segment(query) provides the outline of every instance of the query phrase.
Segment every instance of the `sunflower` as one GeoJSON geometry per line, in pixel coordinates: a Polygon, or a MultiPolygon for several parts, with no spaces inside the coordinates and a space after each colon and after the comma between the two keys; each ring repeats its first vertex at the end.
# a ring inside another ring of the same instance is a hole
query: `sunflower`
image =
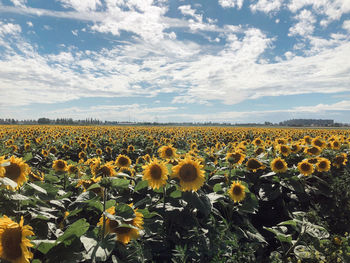
{"type": "Polygon", "coordinates": [[[129,167],[131,165],[131,161],[129,157],[125,155],[119,154],[115,162],[115,165],[120,168],[123,167],[129,167]]]}
{"type": "Polygon", "coordinates": [[[29,263],[31,258],[33,258],[33,254],[27,248],[33,246],[31,242],[26,238],[35,234],[32,231],[32,227],[28,225],[23,226],[23,218],[22,216],[19,224],[13,221],[5,215],[0,219],[0,258],[9,262],[16,263],[29,263]]]}
{"type": "Polygon", "coordinates": [[[61,159],[58,159],[53,162],[52,168],[57,172],[66,172],[68,168],[67,163],[67,162],[61,159]]]}
{"type": "Polygon", "coordinates": [[[179,165],[174,166],[172,170],[172,177],[176,177],[180,179],[180,186],[182,191],[196,191],[201,188],[201,187],[204,183],[205,179],[204,172],[202,169],[203,167],[199,162],[199,161],[191,159],[190,157],[186,157],[186,158],[182,160],[177,164],[179,165]]]}
{"type": "MultiPolygon", "coordinates": [[[[102,177],[96,177],[98,178],[93,177],[88,180],[84,180],[84,179],[79,180],[76,186],[76,188],[82,186],[84,190],[82,191],[86,192],[89,187],[94,184],[100,182],[102,177]]],[[[100,187],[96,188],[91,189],[91,191],[102,197],[103,195],[103,189],[100,187]]]]}
{"type": "Polygon", "coordinates": [[[255,138],[252,142],[252,144],[254,144],[256,146],[262,146],[263,145],[263,141],[258,137],[259,138],[255,138]]]}
{"type": "Polygon", "coordinates": [[[158,153],[159,151],[159,156],[164,159],[172,159],[176,158],[176,149],[171,145],[165,145],[167,146],[163,146],[159,148],[158,153]]]}
{"type": "Polygon", "coordinates": [[[304,153],[310,155],[320,155],[322,151],[322,149],[321,148],[317,146],[312,146],[314,147],[309,147],[305,148],[304,153]]]}
{"type": "Polygon", "coordinates": [[[238,181],[234,181],[231,186],[228,192],[231,198],[234,202],[239,202],[243,200],[244,200],[245,196],[245,186],[240,183],[242,182],[238,181]]]}
{"type": "Polygon", "coordinates": [[[281,146],[280,144],[278,148],[280,152],[283,156],[288,156],[291,152],[291,150],[289,146],[282,144],[281,146]]]}
{"type": "Polygon", "coordinates": [[[299,143],[294,143],[296,144],[292,144],[290,150],[291,148],[291,152],[293,153],[296,153],[300,151],[301,149],[301,145],[300,147],[299,143]]]}
{"type": "Polygon", "coordinates": [[[318,162],[316,163],[316,167],[317,171],[321,172],[325,172],[329,171],[331,166],[331,162],[326,158],[320,157],[322,158],[318,158],[318,162]]]}
{"type": "Polygon", "coordinates": [[[287,164],[284,159],[283,159],[279,157],[277,158],[276,158],[271,162],[270,166],[272,171],[274,171],[276,173],[282,173],[286,172],[288,168],[287,164]]]}
{"type": "Polygon", "coordinates": [[[91,166],[91,171],[94,176],[111,177],[115,176],[116,174],[114,163],[115,162],[111,161],[110,162],[103,164],[105,165],[100,165],[100,162],[97,162],[91,166]]]}
{"type": "Polygon", "coordinates": [[[332,164],[338,168],[340,168],[341,165],[345,165],[347,161],[347,157],[346,153],[341,153],[341,154],[336,156],[333,161],[332,164]]]}
{"type": "Polygon", "coordinates": [[[84,159],[88,156],[87,155],[84,151],[80,151],[82,152],[79,152],[78,157],[80,159],[84,159]]]}
{"type": "Polygon", "coordinates": [[[127,150],[128,153],[133,152],[135,149],[136,148],[132,145],[128,145],[127,150]]]}
{"type": "Polygon", "coordinates": [[[306,160],[302,160],[304,161],[299,162],[297,167],[298,167],[299,172],[304,175],[306,176],[310,175],[314,172],[314,168],[312,164],[311,164],[306,160]]]}
{"type": "Polygon", "coordinates": [[[77,166],[73,165],[68,165],[67,170],[69,174],[73,174],[75,175],[79,174],[79,168],[77,166]]]}
{"type": "Polygon", "coordinates": [[[144,169],[143,174],[143,180],[144,180],[148,181],[148,185],[153,189],[158,189],[162,186],[165,185],[168,177],[168,172],[167,168],[164,163],[159,161],[155,159],[148,164],[142,167],[144,169]]]}
{"type": "Polygon", "coordinates": [[[122,173],[126,174],[130,176],[135,176],[136,171],[135,170],[135,169],[128,167],[121,167],[118,171],[118,173],[122,173]]]}
{"type": "Polygon", "coordinates": [[[52,147],[48,150],[48,154],[49,153],[54,155],[58,153],[58,149],[57,151],[56,147],[52,146],[54,147],[52,147]]]}
{"type": "Polygon", "coordinates": [[[331,142],[331,148],[336,150],[340,149],[341,145],[341,143],[337,140],[335,140],[331,142]]]}
{"type": "Polygon", "coordinates": [[[96,154],[99,156],[103,155],[102,154],[102,149],[98,148],[96,150],[96,154]]]}
{"type": "MultiPolygon", "coordinates": [[[[122,223],[130,225],[134,227],[127,227],[119,226],[119,224],[117,221],[107,218],[105,222],[105,234],[108,233],[115,233],[117,237],[117,241],[121,241],[124,245],[129,243],[131,239],[135,239],[138,238],[139,234],[139,230],[143,228],[143,217],[142,213],[138,212],[137,213],[137,209],[134,209],[135,217],[132,219],[127,221],[123,221],[122,223]]],[[[115,206],[112,206],[105,211],[111,215],[115,215],[115,206]]],[[[98,224],[99,226],[103,226],[103,215],[99,220],[98,224]]],[[[128,205],[132,207],[132,204],[128,205]]]]}
{"type": "Polygon", "coordinates": [[[256,148],[254,152],[255,155],[257,156],[263,153],[265,150],[263,146],[259,146],[261,147],[256,148]]]}
{"type": "Polygon", "coordinates": [[[48,151],[44,149],[42,149],[41,152],[44,157],[47,157],[48,155],[48,151]]]}
{"type": "Polygon", "coordinates": [[[319,137],[317,137],[313,139],[311,143],[313,146],[316,146],[321,148],[322,149],[326,146],[326,142],[319,137]]]}
{"type": "Polygon", "coordinates": [[[112,152],[112,148],[110,146],[106,146],[105,149],[105,151],[109,154],[113,153],[112,152]]]}
{"type": "Polygon", "coordinates": [[[43,172],[36,174],[35,173],[31,171],[29,174],[29,179],[31,182],[38,181],[44,181],[44,178],[45,176],[43,172]]]}
{"type": "MultiPolygon", "coordinates": [[[[11,158],[6,160],[2,159],[1,163],[6,163],[9,165],[4,166],[1,173],[1,170],[0,172],[0,176],[2,177],[6,177],[17,183],[17,185],[16,189],[21,186],[23,185],[23,183],[27,181],[27,177],[31,170],[29,166],[23,161],[22,162],[22,158],[18,158],[13,156],[11,158]]],[[[8,188],[12,188],[9,185],[8,188]]]]}
{"type": "Polygon", "coordinates": [[[252,171],[255,172],[259,169],[263,169],[262,170],[266,168],[260,161],[254,158],[250,158],[246,163],[247,168],[252,171]]]}
{"type": "Polygon", "coordinates": [[[226,160],[230,163],[236,165],[241,165],[245,158],[245,155],[239,151],[237,151],[232,153],[231,152],[227,153],[226,156],[226,160]]]}

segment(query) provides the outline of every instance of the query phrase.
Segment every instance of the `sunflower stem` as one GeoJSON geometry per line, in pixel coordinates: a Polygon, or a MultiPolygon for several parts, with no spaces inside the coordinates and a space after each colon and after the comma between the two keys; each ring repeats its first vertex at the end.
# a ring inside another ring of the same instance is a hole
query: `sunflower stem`
{"type": "Polygon", "coordinates": [[[101,243],[104,237],[105,230],[106,224],[106,217],[104,211],[105,213],[106,207],[106,199],[107,193],[107,189],[105,186],[103,196],[103,223],[102,228],[101,239],[101,243]]]}
{"type": "Polygon", "coordinates": [[[63,183],[63,189],[65,192],[66,186],[66,173],[64,173],[64,177],[63,180],[64,178],[63,183]]]}
{"type": "MultiPolygon", "coordinates": [[[[17,209],[18,213],[17,216],[18,222],[20,220],[20,216],[19,212],[21,208],[20,200],[18,200],[17,205],[17,209]]],[[[22,188],[18,187],[18,192],[19,196],[21,193],[21,189],[22,188]]]]}

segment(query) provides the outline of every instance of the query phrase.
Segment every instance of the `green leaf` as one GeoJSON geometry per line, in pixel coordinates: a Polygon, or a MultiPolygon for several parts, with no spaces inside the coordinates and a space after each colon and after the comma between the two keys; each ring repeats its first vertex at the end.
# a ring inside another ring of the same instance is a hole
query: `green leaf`
{"type": "Polygon", "coordinates": [[[93,184],[86,190],[88,191],[102,187],[99,185],[101,184],[96,183],[94,184],[93,184]]]}
{"type": "Polygon", "coordinates": [[[270,201],[274,200],[280,196],[281,194],[281,189],[279,185],[278,184],[264,183],[266,184],[261,184],[259,191],[259,196],[262,201],[270,201]]]}
{"type": "Polygon", "coordinates": [[[115,215],[122,217],[125,220],[129,220],[135,218],[135,214],[133,209],[129,206],[126,204],[118,204],[115,208],[115,215]]]}
{"type": "Polygon", "coordinates": [[[197,208],[206,218],[210,214],[212,209],[212,205],[209,198],[204,194],[202,193],[198,194],[197,192],[183,192],[183,196],[184,200],[188,202],[192,207],[197,208]]]}
{"type": "Polygon", "coordinates": [[[54,240],[37,240],[34,242],[35,241],[31,241],[37,244],[37,247],[36,247],[40,252],[44,254],[44,255],[48,253],[50,249],[51,249],[56,245],[54,240]]]}
{"type": "Polygon", "coordinates": [[[126,179],[116,178],[114,178],[110,181],[112,181],[112,187],[124,189],[127,189],[129,186],[130,181],[126,179]]]}
{"type": "Polygon", "coordinates": [[[19,194],[13,194],[12,196],[11,194],[11,199],[14,200],[22,201],[31,199],[26,196],[19,194]]]}
{"type": "Polygon", "coordinates": [[[42,193],[47,194],[47,191],[41,187],[33,183],[28,182],[27,185],[31,187],[35,190],[42,193]]]}
{"type": "Polygon", "coordinates": [[[5,177],[1,178],[0,176],[0,182],[6,186],[11,186],[9,187],[15,188],[17,187],[17,183],[9,178],[5,177]]]}
{"type": "Polygon", "coordinates": [[[298,226],[297,225],[297,222],[294,220],[287,220],[289,221],[284,221],[278,224],[279,225],[290,225],[294,227],[298,226]]]}
{"type": "Polygon", "coordinates": [[[146,208],[144,209],[138,209],[138,212],[142,213],[144,218],[151,218],[155,216],[160,216],[161,218],[161,215],[155,212],[151,212],[146,208]]]}
{"type": "Polygon", "coordinates": [[[140,181],[139,181],[135,187],[135,191],[139,191],[143,189],[148,187],[148,182],[146,180],[142,180],[140,181]]]}
{"type": "Polygon", "coordinates": [[[259,203],[255,195],[254,194],[249,192],[250,193],[246,193],[246,197],[245,198],[242,202],[242,206],[239,207],[239,211],[241,212],[250,213],[256,213],[256,212],[258,209],[259,203]]]}
{"type": "MultiPolygon", "coordinates": [[[[108,239],[106,237],[102,242],[98,242],[97,240],[85,236],[81,236],[80,239],[81,243],[83,244],[87,254],[83,256],[85,256],[85,259],[89,260],[93,259],[104,262],[106,261],[113,250],[113,249],[115,245],[115,239],[116,238],[112,237],[108,239]]],[[[92,262],[96,262],[94,260],[92,262]]]]}
{"type": "Polygon", "coordinates": [[[31,152],[27,153],[26,153],[23,158],[24,161],[28,161],[33,158],[33,156],[31,152]]]}
{"type": "Polygon", "coordinates": [[[222,187],[220,183],[218,183],[214,185],[213,190],[215,192],[223,192],[223,191],[222,187]]]}
{"type": "Polygon", "coordinates": [[[182,192],[180,190],[176,190],[172,192],[171,192],[169,196],[172,198],[177,198],[175,199],[180,198],[182,197],[182,192]]]}
{"type": "Polygon", "coordinates": [[[90,224],[83,218],[84,219],[80,219],[75,222],[67,228],[63,235],[62,235],[56,240],[56,244],[57,243],[63,242],[66,246],[67,245],[71,244],[74,238],[76,237],[80,238],[83,234],[87,233],[86,232],[89,228],[90,224]]]}

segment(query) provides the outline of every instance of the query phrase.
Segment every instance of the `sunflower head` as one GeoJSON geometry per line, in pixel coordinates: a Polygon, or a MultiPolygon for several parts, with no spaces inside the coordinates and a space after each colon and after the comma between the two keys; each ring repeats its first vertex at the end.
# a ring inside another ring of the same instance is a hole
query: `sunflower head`
{"type": "Polygon", "coordinates": [[[31,182],[38,181],[44,181],[44,178],[45,176],[43,172],[39,173],[39,171],[36,175],[35,173],[31,171],[29,174],[29,179],[31,182]]]}
{"type": "Polygon", "coordinates": [[[0,258],[5,260],[9,262],[24,263],[29,263],[29,260],[33,258],[33,254],[29,250],[28,248],[34,246],[27,237],[35,234],[32,231],[32,227],[28,225],[23,226],[23,217],[21,217],[20,223],[15,222],[6,216],[3,216],[0,220],[0,258]]]}
{"type": "Polygon", "coordinates": [[[347,157],[346,153],[342,153],[338,155],[333,159],[333,160],[332,164],[338,168],[342,167],[341,166],[346,164],[347,162],[347,157]]]}
{"type": "Polygon", "coordinates": [[[65,160],[59,159],[53,162],[52,168],[57,172],[66,172],[68,168],[67,162],[65,160]]]}
{"type": "Polygon", "coordinates": [[[196,160],[194,160],[189,156],[184,159],[180,161],[177,165],[173,167],[172,172],[172,176],[175,177],[179,178],[180,182],[180,186],[182,191],[196,191],[202,187],[204,183],[205,179],[203,168],[203,166],[196,160]]]}
{"type": "Polygon", "coordinates": [[[244,162],[245,156],[245,155],[239,151],[236,151],[232,153],[230,152],[226,154],[226,160],[231,164],[238,165],[242,164],[243,160],[244,162]]]}
{"type": "Polygon", "coordinates": [[[100,165],[100,163],[95,163],[97,164],[93,165],[91,170],[92,174],[96,177],[102,176],[103,177],[112,177],[116,175],[115,166],[114,167],[114,162],[110,161],[112,162],[105,163],[104,165],[100,165]]]}
{"type": "Polygon", "coordinates": [[[318,162],[316,164],[316,170],[320,172],[326,172],[330,170],[331,166],[331,162],[326,158],[320,157],[322,158],[318,158],[318,162]]]}
{"type": "Polygon", "coordinates": [[[279,145],[279,149],[280,153],[284,156],[288,156],[291,152],[291,150],[289,146],[282,144],[283,145],[279,145]]]}
{"type": "Polygon", "coordinates": [[[271,170],[275,172],[276,173],[283,173],[287,171],[288,167],[286,161],[279,157],[277,158],[276,158],[271,162],[270,167],[271,165],[271,170]]]}
{"type": "Polygon", "coordinates": [[[306,160],[299,162],[297,167],[298,167],[299,172],[304,175],[306,176],[310,175],[314,172],[314,168],[312,164],[311,164],[306,160]]]}
{"type": "Polygon", "coordinates": [[[48,153],[53,154],[54,155],[58,153],[58,149],[57,151],[56,147],[52,146],[54,147],[49,148],[48,153]]]}
{"type": "Polygon", "coordinates": [[[142,167],[144,169],[143,174],[143,180],[144,180],[148,181],[148,185],[153,189],[158,189],[166,184],[168,176],[168,172],[167,168],[164,163],[156,159],[155,159],[146,165],[142,167]]]}
{"type": "Polygon", "coordinates": [[[250,158],[247,162],[246,165],[248,169],[249,170],[255,172],[260,169],[262,169],[262,170],[266,168],[260,161],[254,158],[250,158]]]}
{"type": "Polygon", "coordinates": [[[322,151],[322,149],[320,147],[316,146],[311,146],[313,147],[309,147],[305,148],[304,153],[310,155],[315,155],[313,156],[320,155],[322,151]]]}
{"type": "Polygon", "coordinates": [[[167,146],[163,146],[159,148],[158,153],[159,151],[159,156],[164,159],[172,159],[176,158],[176,149],[171,145],[165,145],[167,146]]]}
{"type": "Polygon", "coordinates": [[[79,174],[79,168],[77,166],[73,165],[68,165],[67,170],[69,174],[73,174],[75,175],[79,174]]]}
{"type": "Polygon", "coordinates": [[[121,154],[117,157],[117,158],[115,162],[115,165],[120,168],[123,167],[129,167],[131,165],[131,161],[129,157],[125,155],[121,154]]]}
{"type": "MultiPolygon", "coordinates": [[[[6,177],[17,183],[17,188],[23,185],[23,183],[27,181],[27,177],[30,172],[30,167],[21,159],[23,158],[19,158],[12,156],[11,158],[6,160],[4,158],[0,163],[2,163],[6,162],[8,165],[4,166],[1,173],[1,170],[0,172],[0,176],[2,177],[6,177]]],[[[8,186],[6,187],[9,189],[15,190],[8,186]]]]}
{"type": "Polygon", "coordinates": [[[239,202],[243,200],[244,200],[246,194],[245,193],[245,186],[240,183],[242,182],[238,181],[234,181],[231,186],[228,192],[229,194],[229,195],[234,202],[239,202]]]}

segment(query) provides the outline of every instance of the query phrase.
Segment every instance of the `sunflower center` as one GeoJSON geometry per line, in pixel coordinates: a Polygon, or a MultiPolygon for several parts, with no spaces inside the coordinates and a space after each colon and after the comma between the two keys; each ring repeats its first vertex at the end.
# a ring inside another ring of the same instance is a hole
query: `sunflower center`
{"type": "Polygon", "coordinates": [[[21,229],[22,228],[19,227],[15,228],[8,228],[3,232],[1,242],[3,249],[4,254],[6,255],[6,259],[10,260],[11,261],[15,260],[21,257],[22,255],[21,244],[22,238],[22,234],[21,229]]]}
{"type": "Polygon", "coordinates": [[[284,164],[281,160],[277,160],[275,163],[275,165],[276,169],[280,170],[284,168],[284,164]]]}
{"type": "Polygon", "coordinates": [[[313,147],[309,149],[309,152],[313,154],[317,154],[318,152],[318,148],[314,147],[313,147]]]}
{"type": "Polygon", "coordinates": [[[301,166],[301,170],[304,171],[309,171],[311,167],[310,164],[306,163],[302,163],[301,166]]]}
{"type": "Polygon", "coordinates": [[[319,168],[321,169],[325,169],[327,166],[327,162],[325,161],[321,161],[318,165],[319,168]]]}
{"type": "Polygon", "coordinates": [[[103,177],[107,177],[111,175],[110,169],[108,167],[104,166],[100,168],[99,168],[97,172],[97,175],[102,175],[103,177]]]}
{"type": "Polygon", "coordinates": [[[121,157],[118,162],[120,165],[125,166],[129,163],[128,162],[127,158],[123,157],[121,157]]]}
{"type": "Polygon", "coordinates": [[[334,160],[335,163],[338,164],[342,164],[344,162],[345,158],[342,156],[336,156],[336,158],[334,160]]]}
{"type": "Polygon", "coordinates": [[[234,186],[232,191],[235,196],[238,196],[242,194],[242,189],[239,185],[235,185],[237,186],[234,186]]]}
{"type": "Polygon", "coordinates": [[[62,169],[66,168],[65,167],[65,163],[63,161],[59,160],[58,160],[56,164],[57,168],[62,169]]]}
{"type": "Polygon", "coordinates": [[[14,181],[20,177],[21,173],[21,169],[19,165],[11,162],[9,166],[5,166],[5,170],[6,170],[5,176],[14,181]]]}
{"type": "Polygon", "coordinates": [[[167,148],[165,151],[165,155],[169,157],[173,156],[173,150],[171,148],[167,148]]]}
{"type": "Polygon", "coordinates": [[[114,232],[118,234],[127,234],[130,230],[132,228],[124,227],[119,227],[119,223],[118,222],[114,220],[110,220],[109,223],[109,225],[113,232],[114,232]]]}
{"type": "Polygon", "coordinates": [[[193,181],[198,177],[196,167],[191,164],[184,164],[180,169],[179,173],[179,177],[185,182],[189,182],[193,181]]]}
{"type": "Polygon", "coordinates": [[[260,147],[256,149],[255,153],[258,155],[259,155],[264,152],[264,149],[260,147]]]}
{"type": "Polygon", "coordinates": [[[284,153],[288,153],[288,148],[284,146],[281,146],[281,152],[284,153]]]}
{"type": "Polygon", "coordinates": [[[230,155],[229,158],[232,158],[233,162],[234,163],[238,163],[241,157],[242,156],[238,153],[234,153],[230,155]]]}
{"type": "Polygon", "coordinates": [[[248,162],[247,166],[249,167],[247,168],[253,169],[257,169],[261,167],[261,163],[255,159],[250,159],[248,162]]]}
{"type": "Polygon", "coordinates": [[[153,165],[150,169],[150,174],[152,178],[152,179],[159,180],[161,178],[162,172],[161,168],[157,165],[153,165]]]}
{"type": "Polygon", "coordinates": [[[319,140],[315,140],[314,143],[316,146],[321,147],[322,147],[323,143],[319,140]]]}

